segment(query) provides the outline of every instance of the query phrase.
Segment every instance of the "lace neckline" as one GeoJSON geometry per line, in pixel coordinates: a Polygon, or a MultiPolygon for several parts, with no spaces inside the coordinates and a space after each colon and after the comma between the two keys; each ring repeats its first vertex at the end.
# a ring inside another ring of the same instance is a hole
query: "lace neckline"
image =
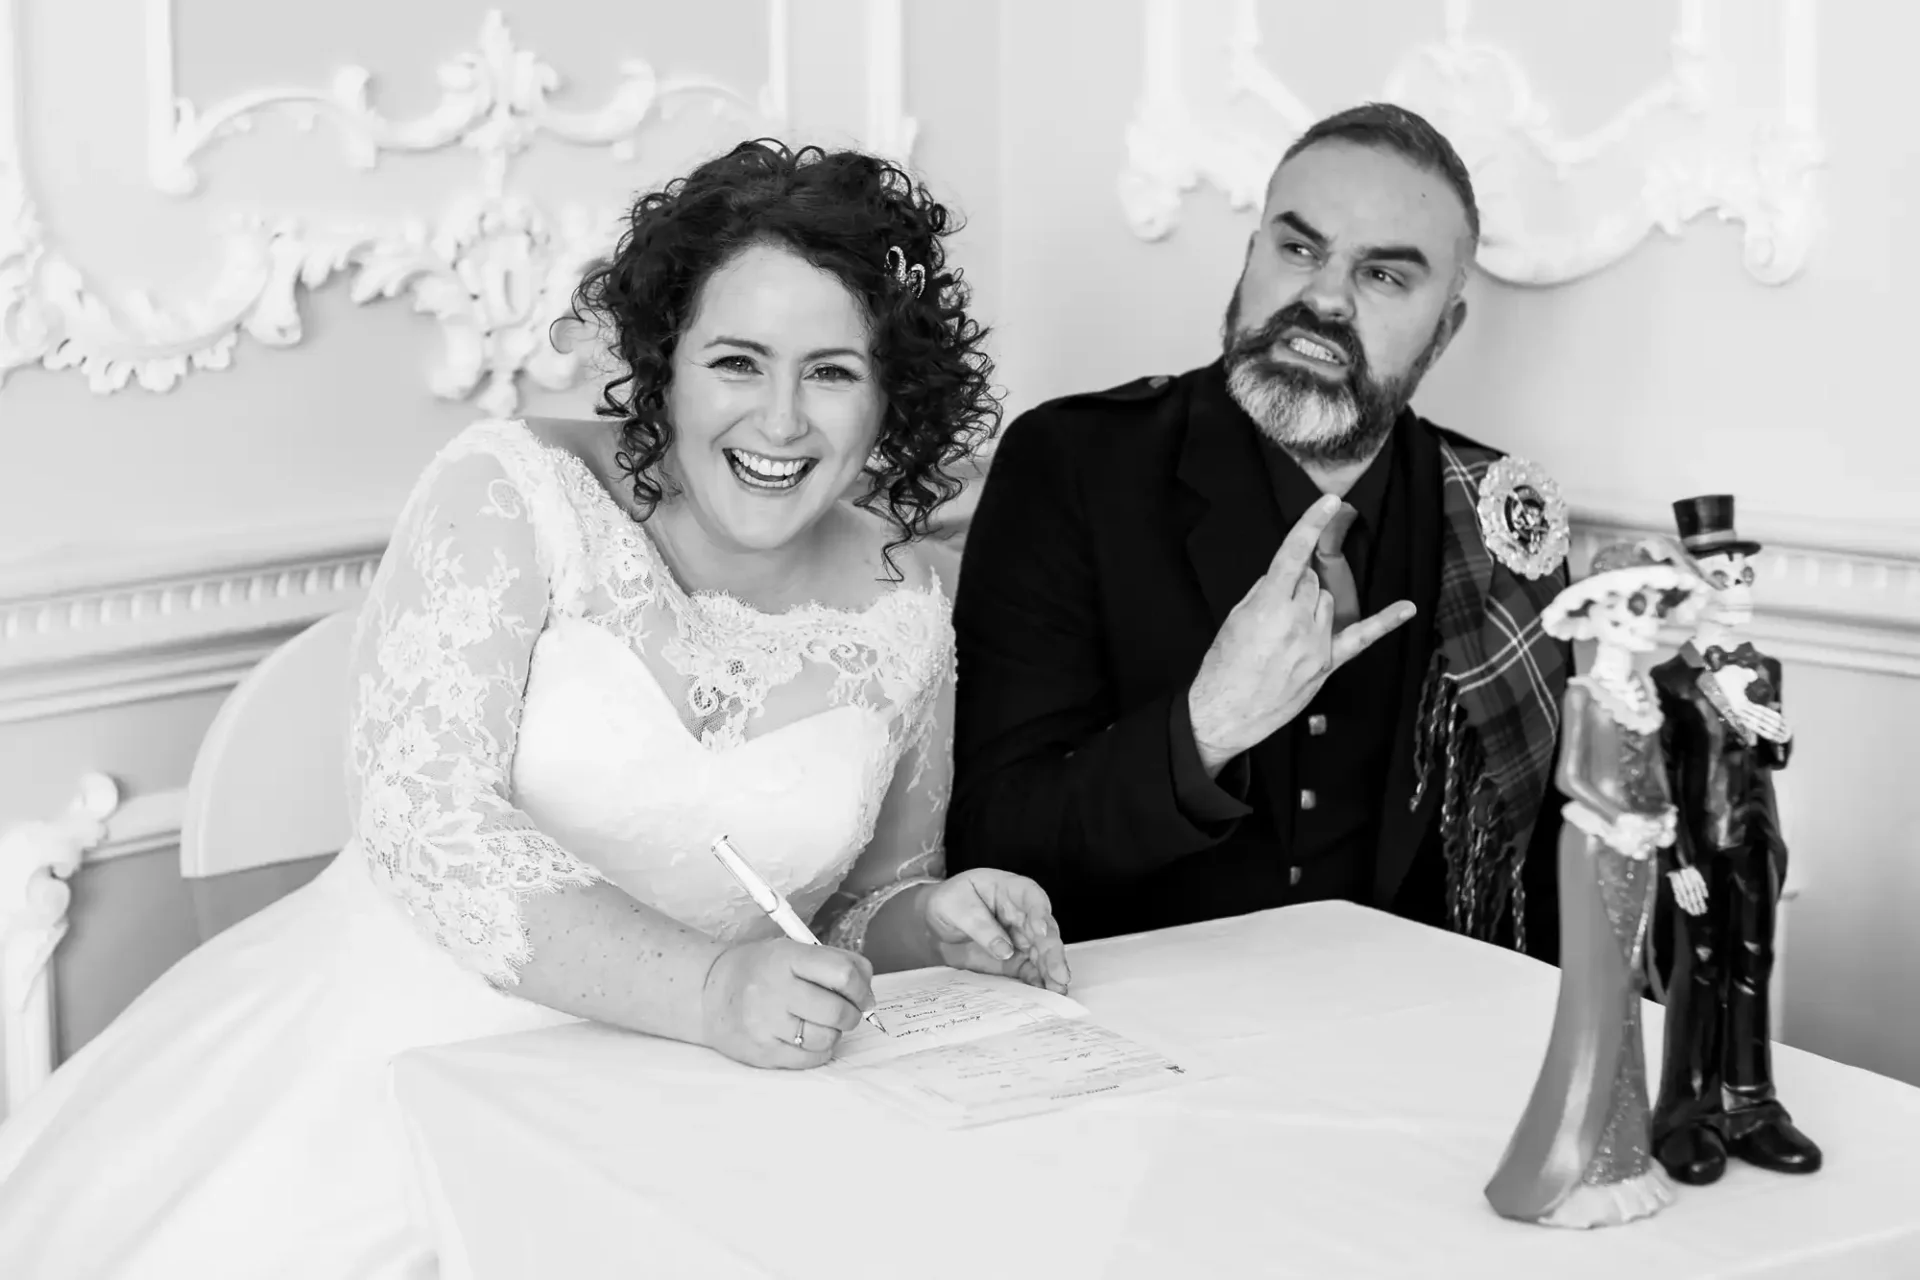
{"type": "Polygon", "coordinates": [[[733,593],[717,589],[690,591],[676,577],[653,535],[617,501],[583,457],[540,436],[523,418],[506,420],[525,435],[537,449],[555,456],[579,486],[589,491],[601,517],[620,538],[631,541],[657,570],[653,577],[674,598],[704,612],[711,610],[764,626],[816,626],[823,622],[868,620],[900,599],[938,604],[945,597],[938,572],[929,566],[929,582],[923,587],[901,582],[889,585],[867,604],[852,608],[830,606],[815,600],[776,612],[759,609],[733,593]]]}
{"type": "Polygon", "coordinates": [[[1663,718],[1653,687],[1642,674],[1634,672],[1622,677],[1591,673],[1573,678],[1572,682],[1587,689],[1604,714],[1622,727],[1634,733],[1649,734],[1659,729],[1663,718]]]}

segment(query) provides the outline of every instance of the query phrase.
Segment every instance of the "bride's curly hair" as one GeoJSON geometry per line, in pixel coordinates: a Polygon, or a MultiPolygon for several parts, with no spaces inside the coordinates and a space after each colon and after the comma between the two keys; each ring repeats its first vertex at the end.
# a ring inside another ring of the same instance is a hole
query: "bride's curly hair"
{"type": "Polygon", "coordinates": [[[873,359],[887,408],[866,472],[872,486],[855,503],[866,510],[882,505],[901,535],[885,549],[892,572],[892,550],[927,534],[931,514],[963,488],[948,468],[968,458],[997,425],[1001,407],[990,383],[994,366],[982,347],[988,331],[966,313],[969,294],[959,270],[947,268],[944,239],[959,227],[946,208],[900,167],[858,151],[791,150],[775,140],[748,141],[635,202],[615,253],[586,274],[574,297],[573,318],[599,326],[623,369],[605,387],[596,413],[620,422],[618,464],[630,478],[637,501],[649,513],[670,491],[660,466],[674,439],[665,410],[675,344],[689,322],[701,287],[716,270],[755,244],[777,244],[836,277],[862,306],[869,320],[873,359]],[[921,289],[897,279],[892,267],[899,257],[925,271],[921,289]]]}

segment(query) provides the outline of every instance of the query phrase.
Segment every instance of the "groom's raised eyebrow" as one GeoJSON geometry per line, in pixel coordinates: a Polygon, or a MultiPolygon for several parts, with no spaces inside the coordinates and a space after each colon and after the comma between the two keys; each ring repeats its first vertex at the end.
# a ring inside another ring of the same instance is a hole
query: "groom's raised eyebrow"
{"type": "MultiPolygon", "coordinates": [[[[1379,246],[1362,246],[1355,256],[1363,261],[1378,262],[1398,262],[1418,267],[1423,270],[1431,270],[1430,262],[1422,250],[1413,245],[1383,245],[1379,246]]],[[[1289,210],[1276,215],[1275,222],[1286,227],[1317,248],[1325,248],[1328,238],[1298,214],[1289,210]]]]}
{"type": "Polygon", "coordinates": [[[1318,248],[1327,244],[1327,237],[1294,211],[1284,211],[1275,216],[1274,221],[1288,228],[1318,248]]]}

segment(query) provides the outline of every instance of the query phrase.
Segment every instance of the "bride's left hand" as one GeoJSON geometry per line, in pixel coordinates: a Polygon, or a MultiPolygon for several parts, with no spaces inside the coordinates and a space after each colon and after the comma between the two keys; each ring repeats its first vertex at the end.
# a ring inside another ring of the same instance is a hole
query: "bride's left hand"
{"type": "Polygon", "coordinates": [[[944,964],[954,968],[1006,976],[1064,994],[1071,979],[1063,945],[1046,893],[1032,879],[996,869],[979,868],[962,872],[933,886],[921,900],[926,923],[944,964]]]}

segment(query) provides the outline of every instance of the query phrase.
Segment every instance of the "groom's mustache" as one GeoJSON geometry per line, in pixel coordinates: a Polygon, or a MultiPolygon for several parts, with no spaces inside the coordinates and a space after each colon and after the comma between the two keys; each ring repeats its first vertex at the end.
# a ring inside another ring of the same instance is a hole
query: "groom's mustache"
{"type": "MultiPolygon", "coordinates": [[[[1233,333],[1227,355],[1230,362],[1253,361],[1266,373],[1271,374],[1292,366],[1277,366],[1270,354],[1286,336],[1305,336],[1332,348],[1347,360],[1346,383],[1357,387],[1367,385],[1368,368],[1365,351],[1356,331],[1344,322],[1321,317],[1303,302],[1296,301],[1282,308],[1257,328],[1233,333]]],[[[1309,373],[1323,385],[1325,381],[1309,373]]]]}

